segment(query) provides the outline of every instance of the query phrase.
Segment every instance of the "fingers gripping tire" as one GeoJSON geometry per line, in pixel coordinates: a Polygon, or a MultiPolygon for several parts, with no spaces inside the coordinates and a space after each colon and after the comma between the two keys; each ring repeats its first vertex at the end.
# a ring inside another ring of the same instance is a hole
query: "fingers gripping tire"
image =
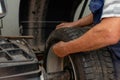
{"type": "Polygon", "coordinates": [[[52,45],[59,41],[69,41],[73,39],[77,38],[83,34],[90,29],[89,28],[89,27],[85,28],[64,28],[53,31],[53,32],[50,36],[47,42],[47,51],[49,52],[46,52],[44,63],[44,67],[45,67],[47,72],[50,73],[48,72],[53,72],[60,71],[66,69],[66,68],[70,70],[71,76],[72,76],[70,80],[115,80],[114,75],[114,69],[112,61],[112,57],[110,53],[108,52],[107,48],[103,48],[98,50],[90,51],[91,52],[80,53],[80,54],[78,53],[68,56],[63,59],[64,58],[59,58],[55,55],[53,53],[50,48],[52,47],[52,45]],[[59,65],[59,69],[58,67],[59,65]],[[55,64],[52,64],[53,63],[55,64]],[[61,65],[63,66],[60,66],[61,65]]]}

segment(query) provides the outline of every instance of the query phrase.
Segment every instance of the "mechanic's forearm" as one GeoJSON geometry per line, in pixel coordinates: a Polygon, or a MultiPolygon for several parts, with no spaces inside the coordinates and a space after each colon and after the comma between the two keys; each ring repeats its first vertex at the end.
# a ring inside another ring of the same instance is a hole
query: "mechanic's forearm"
{"type": "Polygon", "coordinates": [[[93,23],[93,14],[92,13],[82,18],[77,21],[73,22],[76,24],[76,27],[80,27],[78,26],[83,27],[89,25],[93,23]]]}
{"type": "Polygon", "coordinates": [[[110,45],[117,43],[119,41],[119,37],[117,36],[120,36],[118,32],[120,32],[120,27],[119,29],[120,21],[120,20],[112,19],[114,20],[110,20],[106,21],[108,20],[102,22],[94,27],[82,36],[79,38],[66,43],[65,48],[67,52],[68,50],[68,53],[72,53],[81,52],[89,51],[104,47],[110,45]]]}

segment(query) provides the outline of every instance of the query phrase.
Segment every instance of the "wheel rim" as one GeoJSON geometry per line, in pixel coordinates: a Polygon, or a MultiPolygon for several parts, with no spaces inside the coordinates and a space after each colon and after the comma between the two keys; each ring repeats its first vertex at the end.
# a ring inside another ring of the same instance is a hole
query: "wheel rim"
{"type": "Polygon", "coordinates": [[[46,68],[47,73],[62,72],[60,71],[68,70],[70,74],[70,80],[77,80],[77,77],[75,67],[71,57],[69,56],[68,56],[64,58],[60,58],[55,55],[52,51],[51,48],[48,53],[46,65],[47,65],[46,68]]]}

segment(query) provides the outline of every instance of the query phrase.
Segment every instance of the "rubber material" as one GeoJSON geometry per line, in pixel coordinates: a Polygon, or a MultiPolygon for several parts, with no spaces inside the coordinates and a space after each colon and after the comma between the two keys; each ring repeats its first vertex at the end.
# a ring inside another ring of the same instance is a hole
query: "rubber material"
{"type": "MultiPolygon", "coordinates": [[[[77,53],[73,55],[70,55],[70,56],[72,60],[74,65],[77,78],[77,80],[116,80],[114,76],[114,66],[113,66],[111,53],[106,49],[108,48],[103,48],[98,50],[82,53],[77,53]]],[[[83,34],[91,28],[89,27],[85,28],[63,28],[53,31],[49,38],[48,37],[47,45],[48,51],[50,47],[57,42],[62,41],[60,40],[65,41],[69,41],[73,39],[77,38],[83,34]]],[[[46,65],[46,60],[45,63],[46,65]]],[[[75,80],[74,78],[73,80],[75,80]]],[[[47,59],[47,56],[46,57],[47,59]]]]}

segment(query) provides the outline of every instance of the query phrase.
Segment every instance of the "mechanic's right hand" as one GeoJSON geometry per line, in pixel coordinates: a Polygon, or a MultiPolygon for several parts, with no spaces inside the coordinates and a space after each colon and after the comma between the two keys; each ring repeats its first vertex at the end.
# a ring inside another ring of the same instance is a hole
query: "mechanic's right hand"
{"type": "Polygon", "coordinates": [[[74,22],[66,22],[62,23],[56,26],[56,29],[68,27],[74,27],[75,26],[74,22]]]}
{"type": "Polygon", "coordinates": [[[69,55],[69,51],[66,50],[66,42],[61,41],[57,43],[53,46],[53,51],[58,57],[62,57],[61,58],[66,56],[69,55]]]}

